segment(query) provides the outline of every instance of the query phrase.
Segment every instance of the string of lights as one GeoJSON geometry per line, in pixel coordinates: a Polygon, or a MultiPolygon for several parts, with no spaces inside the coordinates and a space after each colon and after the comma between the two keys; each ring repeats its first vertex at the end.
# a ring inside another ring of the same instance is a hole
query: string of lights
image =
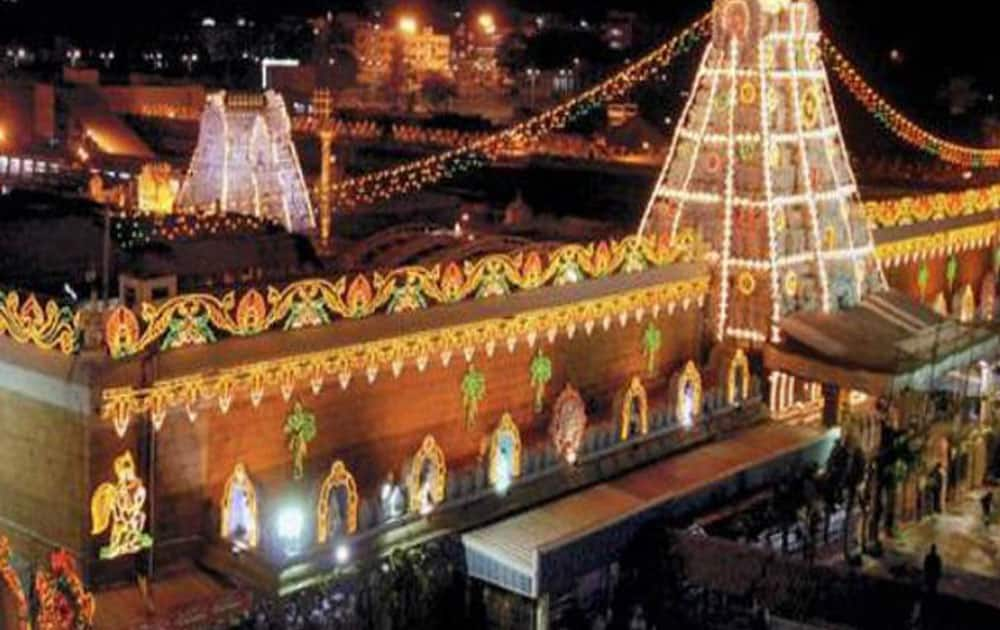
{"type": "Polygon", "coordinates": [[[856,68],[824,34],[821,40],[822,49],[829,62],[829,66],[855,99],[874,117],[879,124],[903,141],[942,161],[972,169],[1000,167],[1000,149],[991,149],[968,146],[945,140],[919,126],[890,104],[862,77],[856,68]]]}
{"type": "Polygon", "coordinates": [[[512,146],[530,146],[540,138],[595,110],[602,105],[619,98],[669,64],[680,55],[693,49],[708,35],[711,15],[706,14],[659,47],[605,80],[556,107],[514,126],[444,153],[386,170],[345,180],[334,186],[333,197],[343,206],[372,203],[415,191],[432,184],[486,165],[498,159],[504,148],[512,146]]]}

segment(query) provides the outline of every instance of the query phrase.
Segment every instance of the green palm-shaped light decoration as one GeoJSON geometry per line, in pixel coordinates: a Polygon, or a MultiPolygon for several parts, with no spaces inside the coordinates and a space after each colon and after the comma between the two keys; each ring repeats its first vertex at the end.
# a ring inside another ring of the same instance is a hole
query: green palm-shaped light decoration
{"type": "Polygon", "coordinates": [[[475,424],[479,404],[485,396],[486,390],[486,383],[484,374],[476,369],[474,365],[470,365],[468,370],[463,379],[461,385],[463,400],[463,406],[465,410],[466,426],[470,430],[475,424]]]}
{"type": "Polygon", "coordinates": [[[649,376],[655,375],[655,361],[658,353],[662,346],[662,332],[651,323],[646,328],[643,338],[643,353],[646,357],[647,361],[647,371],[649,376]]]}
{"type": "Polygon", "coordinates": [[[536,413],[541,411],[543,407],[545,391],[547,384],[552,379],[552,361],[540,349],[533,359],[530,365],[530,372],[531,384],[534,389],[534,408],[536,413]]]}
{"type": "Polygon", "coordinates": [[[929,281],[930,273],[926,261],[922,262],[918,272],[917,280],[920,291],[921,301],[924,301],[926,295],[926,291],[929,281]]]}
{"type": "Polygon", "coordinates": [[[946,276],[948,283],[949,291],[953,290],[954,283],[957,277],[959,264],[956,256],[952,255],[948,261],[946,271],[946,276]]]}
{"type": "Polygon", "coordinates": [[[284,430],[288,440],[288,447],[293,459],[293,479],[300,480],[304,475],[304,461],[307,451],[307,446],[316,436],[317,432],[315,415],[304,408],[300,402],[296,402],[293,412],[287,417],[284,430]]]}

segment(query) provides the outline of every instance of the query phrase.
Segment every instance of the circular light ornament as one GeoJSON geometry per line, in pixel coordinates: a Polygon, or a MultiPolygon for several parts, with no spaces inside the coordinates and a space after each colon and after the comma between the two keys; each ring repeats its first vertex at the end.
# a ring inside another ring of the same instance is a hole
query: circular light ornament
{"type": "Polygon", "coordinates": [[[758,90],[756,85],[751,81],[748,80],[741,83],[739,93],[740,102],[746,106],[753,106],[757,101],[758,90]]]}
{"type": "Polygon", "coordinates": [[[737,287],[740,292],[741,293],[746,296],[750,296],[756,291],[756,280],[752,273],[748,271],[744,271],[737,277],[737,287]]]}
{"type": "Polygon", "coordinates": [[[708,172],[712,174],[716,174],[720,172],[722,168],[722,157],[717,153],[712,152],[707,154],[706,157],[705,167],[708,172]]]}
{"type": "Polygon", "coordinates": [[[808,128],[815,128],[819,121],[820,102],[818,93],[814,85],[804,92],[801,105],[803,123],[808,128]]]}

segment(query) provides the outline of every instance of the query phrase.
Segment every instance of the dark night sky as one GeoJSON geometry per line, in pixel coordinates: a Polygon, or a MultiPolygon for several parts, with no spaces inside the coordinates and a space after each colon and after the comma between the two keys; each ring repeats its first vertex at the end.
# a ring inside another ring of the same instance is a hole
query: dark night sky
{"type": "MultiPolygon", "coordinates": [[[[896,99],[905,99],[907,108],[933,117],[944,107],[933,96],[948,77],[967,75],[975,77],[978,89],[987,94],[998,87],[998,74],[994,68],[996,62],[987,47],[997,39],[997,27],[986,2],[970,0],[953,0],[945,4],[895,0],[819,0],[827,30],[854,61],[858,62],[875,84],[896,99]],[[888,64],[888,51],[897,47],[907,56],[903,65],[888,64]]],[[[14,5],[0,0],[0,37],[18,36],[26,42],[58,32],[101,42],[123,38],[141,41],[149,35],[197,15],[222,16],[240,14],[264,19],[282,13],[317,14],[324,11],[349,8],[358,2],[324,2],[320,0],[282,0],[278,3],[255,0],[93,0],[89,2],[68,2],[64,0],[20,0],[14,5]]],[[[510,0],[529,10],[555,9],[573,13],[588,12],[597,18],[610,7],[650,12],[666,29],[681,24],[710,7],[709,0],[616,0],[612,3],[588,3],[577,0],[510,0]]],[[[501,5],[500,0],[475,1],[471,7],[501,5]]],[[[435,0],[398,0],[403,4],[427,5],[435,0]]],[[[459,0],[436,0],[447,5],[470,5],[459,0]]],[[[396,0],[382,0],[386,6],[396,6],[396,0]]]]}

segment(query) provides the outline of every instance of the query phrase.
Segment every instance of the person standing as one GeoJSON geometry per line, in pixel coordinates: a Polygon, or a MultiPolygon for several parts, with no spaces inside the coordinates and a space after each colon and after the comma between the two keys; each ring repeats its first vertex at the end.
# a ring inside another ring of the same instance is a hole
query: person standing
{"type": "Polygon", "coordinates": [[[936,544],[932,544],[929,552],[925,557],[923,566],[924,578],[926,589],[929,594],[936,594],[939,582],[942,575],[942,561],[937,551],[936,544]]]}
{"type": "Polygon", "coordinates": [[[991,520],[993,499],[993,494],[990,490],[986,490],[980,499],[984,526],[988,526],[991,520]]]}

